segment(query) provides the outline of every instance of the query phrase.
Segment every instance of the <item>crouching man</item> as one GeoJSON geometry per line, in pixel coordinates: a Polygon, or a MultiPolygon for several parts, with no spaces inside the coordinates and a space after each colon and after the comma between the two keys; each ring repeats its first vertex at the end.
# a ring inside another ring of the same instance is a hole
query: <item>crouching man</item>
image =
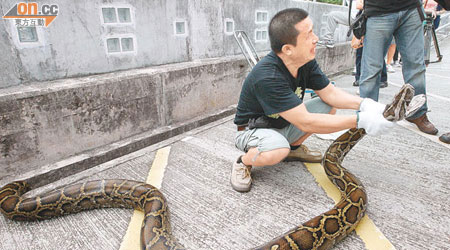
{"type": "Polygon", "coordinates": [[[347,93],[331,84],[318,65],[315,59],[315,51],[318,38],[313,31],[313,24],[306,11],[302,9],[293,8],[283,10],[276,14],[272,19],[269,25],[269,35],[272,51],[261,60],[257,64],[246,78],[242,88],[234,122],[237,126],[237,133],[235,139],[236,147],[244,152],[233,164],[231,174],[231,185],[236,191],[243,192],[249,191],[252,183],[251,168],[276,164],[284,160],[308,162],[320,162],[322,158],[321,152],[309,150],[303,143],[312,133],[329,133],[351,128],[364,128],[369,135],[378,135],[394,125],[381,116],[385,106],[370,99],[364,99],[347,93]],[[308,101],[303,101],[306,88],[313,89],[319,98],[314,98],[308,101]],[[334,115],[337,109],[351,109],[359,111],[354,115],[334,115]]]}

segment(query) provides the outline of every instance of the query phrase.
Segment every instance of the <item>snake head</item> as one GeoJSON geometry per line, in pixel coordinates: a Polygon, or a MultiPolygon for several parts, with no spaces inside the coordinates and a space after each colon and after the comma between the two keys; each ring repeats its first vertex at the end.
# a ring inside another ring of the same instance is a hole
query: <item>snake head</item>
{"type": "Polygon", "coordinates": [[[394,96],[393,100],[390,104],[386,105],[386,107],[383,113],[383,115],[387,120],[392,121],[399,121],[405,118],[407,111],[408,108],[414,96],[415,92],[414,88],[412,85],[408,84],[404,84],[398,93],[394,96]]]}

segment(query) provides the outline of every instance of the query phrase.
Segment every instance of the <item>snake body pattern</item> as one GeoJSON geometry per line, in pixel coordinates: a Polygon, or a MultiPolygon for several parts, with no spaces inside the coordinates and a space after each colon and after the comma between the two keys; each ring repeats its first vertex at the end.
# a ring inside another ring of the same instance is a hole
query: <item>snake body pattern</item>
{"type": "MultiPolygon", "coordinates": [[[[23,181],[17,181],[6,185],[0,189],[0,212],[9,219],[24,221],[42,220],[86,210],[109,207],[132,208],[143,211],[145,216],[141,229],[141,249],[184,249],[175,239],[171,231],[167,202],[162,193],[156,188],[146,183],[128,180],[100,180],[71,185],[35,197],[27,198],[23,196],[29,189],[27,183],[23,181]]],[[[322,164],[326,174],[331,181],[341,191],[341,199],[332,209],[315,217],[295,228],[256,249],[280,250],[297,249],[329,249],[337,242],[346,237],[357,225],[364,215],[367,207],[367,197],[364,187],[358,179],[341,165],[345,156],[359,140],[363,138],[365,134],[364,129],[350,129],[333,142],[326,151],[322,164]]],[[[391,104],[387,105],[383,114],[389,120],[402,120],[414,93],[414,88],[406,83],[396,96],[391,104]]]]}

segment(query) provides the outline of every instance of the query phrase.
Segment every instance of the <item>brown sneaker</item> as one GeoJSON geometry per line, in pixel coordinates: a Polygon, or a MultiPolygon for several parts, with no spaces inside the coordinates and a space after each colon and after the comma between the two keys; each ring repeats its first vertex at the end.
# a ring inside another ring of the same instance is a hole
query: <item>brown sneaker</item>
{"type": "Polygon", "coordinates": [[[439,139],[441,141],[445,143],[450,144],[450,132],[446,133],[440,136],[439,139]]]}
{"type": "Polygon", "coordinates": [[[297,161],[315,163],[319,163],[321,162],[323,157],[320,151],[315,151],[309,150],[306,146],[302,144],[300,147],[294,150],[291,150],[287,157],[286,157],[284,161],[290,162],[291,161],[297,161]]]}
{"type": "Polygon", "coordinates": [[[415,124],[419,129],[419,130],[423,132],[431,135],[435,135],[438,133],[438,129],[436,129],[434,125],[429,121],[426,114],[414,119],[406,118],[406,120],[410,122],[415,124]]]}
{"type": "Polygon", "coordinates": [[[251,170],[252,166],[247,166],[241,162],[241,157],[239,157],[238,160],[233,163],[230,182],[233,189],[239,192],[246,192],[250,191],[252,182],[251,174],[251,170]]]}

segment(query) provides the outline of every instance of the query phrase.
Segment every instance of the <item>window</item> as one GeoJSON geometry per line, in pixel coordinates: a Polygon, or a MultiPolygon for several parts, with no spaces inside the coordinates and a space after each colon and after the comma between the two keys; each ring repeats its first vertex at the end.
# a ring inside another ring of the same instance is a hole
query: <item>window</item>
{"type": "Polygon", "coordinates": [[[131,23],[132,21],[130,8],[123,8],[107,7],[103,7],[102,10],[103,22],[106,24],[127,23],[131,23]]]}
{"type": "Polygon", "coordinates": [[[110,38],[106,40],[107,42],[107,48],[109,53],[118,52],[120,52],[120,43],[118,38],[110,38]]]}
{"type": "Polygon", "coordinates": [[[133,51],[134,50],[133,39],[134,38],[121,38],[121,47],[123,52],[133,51]]]}
{"type": "Polygon", "coordinates": [[[112,37],[106,39],[106,45],[108,54],[109,53],[128,52],[135,52],[134,39],[133,37],[112,37]]]}
{"type": "Polygon", "coordinates": [[[258,42],[265,42],[269,39],[266,38],[268,38],[268,34],[266,30],[256,30],[255,33],[255,41],[258,42]]]}
{"type": "Polygon", "coordinates": [[[107,26],[103,31],[102,37],[106,54],[115,56],[126,55],[136,55],[137,47],[135,32],[134,16],[135,14],[134,8],[128,4],[120,4],[116,5],[111,5],[101,6],[99,15],[103,26],[107,26]]]}
{"type": "Polygon", "coordinates": [[[36,27],[17,27],[17,28],[19,39],[20,42],[23,43],[38,42],[38,36],[36,31],[36,27]]]}
{"type": "MultiPolygon", "coordinates": [[[[9,30],[11,31],[11,38],[16,48],[20,49],[29,48],[37,48],[43,46],[47,44],[43,30],[46,29],[40,26],[28,26],[18,25],[17,22],[7,22],[10,26],[9,30]]],[[[21,21],[23,25],[24,21],[21,21]]],[[[30,20],[27,21],[30,23],[30,20]]]]}
{"type": "Polygon", "coordinates": [[[259,23],[268,23],[268,12],[266,11],[256,11],[256,21],[254,22],[259,23]]]}
{"type": "Polygon", "coordinates": [[[119,8],[117,9],[118,13],[119,21],[121,23],[130,23],[131,21],[131,17],[130,8],[119,8]]]}
{"type": "Polygon", "coordinates": [[[115,8],[102,8],[102,11],[104,23],[116,23],[117,21],[115,10],[115,8]]]}
{"type": "Polygon", "coordinates": [[[187,35],[186,21],[175,21],[175,35],[187,35]]]}
{"type": "Polygon", "coordinates": [[[225,21],[225,26],[224,24],[225,30],[225,34],[232,35],[234,32],[234,21],[232,19],[226,18],[225,21]]]}

